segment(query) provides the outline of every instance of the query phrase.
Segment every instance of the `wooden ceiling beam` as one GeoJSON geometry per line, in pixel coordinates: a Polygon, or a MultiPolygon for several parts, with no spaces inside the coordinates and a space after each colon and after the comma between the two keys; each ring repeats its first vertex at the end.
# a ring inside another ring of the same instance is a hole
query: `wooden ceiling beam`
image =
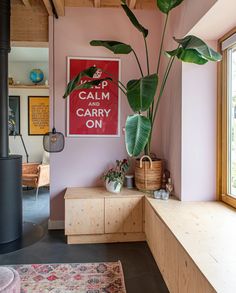
{"type": "Polygon", "coordinates": [[[129,3],[129,7],[130,9],[134,9],[136,5],[137,0],[130,0],[129,3]]]}
{"type": "Polygon", "coordinates": [[[31,6],[30,1],[28,0],[22,0],[22,2],[24,5],[25,6],[28,8],[32,7],[31,6]]]}
{"type": "Polygon", "coordinates": [[[94,5],[96,8],[100,8],[101,6],[101,0],[94,0],[94,5]]]}
{"type": "Polygon", "coordinates": [[[56,11],[58,16],[64,16],[65,14],[65,0],[53,0],[53,5],[54,3],[55,9],[56,11]]]}
{"type": "Polygon", "coordinates": [[[52,16],[53,15],[52,8],[50,0],[43,0],[44,5],[49,15],[52,16]]]}

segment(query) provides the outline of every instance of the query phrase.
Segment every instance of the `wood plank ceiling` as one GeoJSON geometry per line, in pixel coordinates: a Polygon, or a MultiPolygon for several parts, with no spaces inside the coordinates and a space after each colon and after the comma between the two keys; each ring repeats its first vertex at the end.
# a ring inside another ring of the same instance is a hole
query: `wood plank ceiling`
{"type": "MultiPolygon", "coordinates": [[[[88,7],[103,8],[120,7],[120,0],[11,0],[12,7],[11,16],[11,40],[14,42],[44,42],[48,42],[48,15],[52,15],[52,7],[51,2],[53,2],[56,11],[59,17],[65,15],[65,7],[88,7]]],[[[127,0],[128,5],[132,9],[155,9],[156,5],[156,0],[127,0]]]]}

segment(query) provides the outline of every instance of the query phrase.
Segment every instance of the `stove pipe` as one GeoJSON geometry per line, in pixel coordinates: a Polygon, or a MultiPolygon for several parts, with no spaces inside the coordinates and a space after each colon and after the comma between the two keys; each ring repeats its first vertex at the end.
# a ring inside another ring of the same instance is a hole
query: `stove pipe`
{"type": "Polygon", "coordinates": [[[8,54],[10,51],[10,0],[1,0],[0,3],[0,114],[1,112],[0,119],[0,157],[8,157],[9,146],[8,133],[8,54]]]}
{"type": "Polygon", "coordinates": [[[8,120],[8,54],[10,51],[10,0],[0,0],[0,244],[7,243],[15,240],[22,236],[22,190],[21,186],[22,176],[22,157],[18,155],[9,156],[8,120]]]}

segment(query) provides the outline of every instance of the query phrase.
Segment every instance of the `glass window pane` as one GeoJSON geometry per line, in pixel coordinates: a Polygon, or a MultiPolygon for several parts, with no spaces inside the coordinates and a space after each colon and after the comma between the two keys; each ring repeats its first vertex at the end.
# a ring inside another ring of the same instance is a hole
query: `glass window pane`
{"type": "Polygon", "coordinates": [[[228,164],[229,168],[229,194],[235,197],[236,197],[236,45],[234,48],[230,49],[229,56],[229,93],[229,100],[228,98],[229,106],[229,128],[228,132],[229,136],[229,160],[228,164]]]}

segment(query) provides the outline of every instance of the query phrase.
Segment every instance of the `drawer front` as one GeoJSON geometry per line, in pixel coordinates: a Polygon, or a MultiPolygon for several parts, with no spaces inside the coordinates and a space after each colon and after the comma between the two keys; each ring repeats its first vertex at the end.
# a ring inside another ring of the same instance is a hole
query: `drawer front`
{"type": "Polygon", "coordinates": [[[139,197],[140,198],[105,198],[105,233],[119,233],[126,232],[135,233],[143,231],[143,199],[139,197]]]}
{"type": "Polygon", "coordinates": [[[83,234],[81,235],[96,234],[104,234],[104,198],[98,199],[67,199],[65,202],[65,235],[76,235],[83,234]]]}

